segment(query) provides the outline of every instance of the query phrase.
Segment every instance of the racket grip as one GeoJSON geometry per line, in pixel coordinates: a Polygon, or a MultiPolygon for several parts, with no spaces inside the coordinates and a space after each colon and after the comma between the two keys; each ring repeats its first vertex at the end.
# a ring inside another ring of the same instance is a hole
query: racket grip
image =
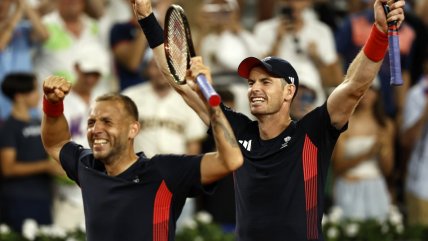
{"type": "Polygon", "coordinates": [[[210,106],[214,107],[219,105],[221,102],[221,98],[219,94],[215,91],[211,84],[210,85],[208,81],[205,76],[201,74],[196,77],[196,81],[204,96],[210,105],[210,106]]]}
{"type": "MultiPolygon", "coordinates": [[[[398,86],[403,84],[401,69],[401,68],[399,41],[397,23],[397,21],[391,21],[393,22],[388,22],[388,34],[389,50],[390,72],[391,77],[390,81],[390,85],[393,85],[398,86]]],[[[390,8],[389,8],[388,4],[384,3],[383,6],[385,14],[386,16],[390,12],[390,8]]]]}
{"type": "Polygon", "coordinates": [[[389,46],[389,50],[390,70],[391,78],[390,85],[402,85],[403,83],[401,69],[400,55],[399,40],[397,28],[396,24],[392,24],[394,25],[389,26],[388,32],[389,46]]]}

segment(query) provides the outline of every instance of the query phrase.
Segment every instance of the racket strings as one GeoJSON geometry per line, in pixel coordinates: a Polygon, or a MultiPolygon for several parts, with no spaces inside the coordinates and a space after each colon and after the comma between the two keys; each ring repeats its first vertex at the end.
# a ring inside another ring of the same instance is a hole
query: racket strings
{"type": "Polygon", "coordinates": [[[175,11],[170,15],[170,21],[168,25],[167,40],[169,44],[169,59],[171,60],[171,64],[174,69],[176,75],[179,79],[179,81],[183,81],[185,79],[188,62],[188,49],[185,30],[181,15],[175,11]]]}

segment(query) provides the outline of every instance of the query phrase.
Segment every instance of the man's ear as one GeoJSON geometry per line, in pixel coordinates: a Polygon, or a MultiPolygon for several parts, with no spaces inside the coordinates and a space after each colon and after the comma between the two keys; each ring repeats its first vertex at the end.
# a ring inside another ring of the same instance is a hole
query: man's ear
{"type": "Polygon", "coordinates": [[[140,123],[138,121],[134,121],[134,122],[130,124],[129,137],[129,138],[134,139],[138,134],[140,130],[140,123]]]}
{"type": "Polygon", "coordinates": [[[293,84],[287,84],[284,89],[284,101],[288,101],[292,102],[291,101],[293,98],[294,94],[296,90],[296,86],[293,84]]]}

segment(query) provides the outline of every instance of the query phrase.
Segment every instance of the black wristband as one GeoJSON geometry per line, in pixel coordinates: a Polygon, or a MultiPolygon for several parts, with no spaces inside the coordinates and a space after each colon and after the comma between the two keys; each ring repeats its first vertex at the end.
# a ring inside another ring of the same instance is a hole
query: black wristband
{"type": "Polygon", "coordinates": [[[162,27],[161,27],[153,13],[150,14],[150,15],[142,19],[138,20],[138,22],[144,33],[151,49],[153,49],[160,45],[164,43],[164,35],[162,27]]]}

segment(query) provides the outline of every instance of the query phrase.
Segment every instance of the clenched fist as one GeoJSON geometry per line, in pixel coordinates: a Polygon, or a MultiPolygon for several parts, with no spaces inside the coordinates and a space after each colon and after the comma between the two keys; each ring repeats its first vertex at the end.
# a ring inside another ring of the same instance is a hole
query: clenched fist
{"type": "Polygon", "coordinates": [[[54,103],[61,101],[62,101],[69,92],[71,88],[71,84],[66,80],[62,77],[56,76],[51,76],[44,80],[43,87],[44,94],[49,102],[54,103]]]}

